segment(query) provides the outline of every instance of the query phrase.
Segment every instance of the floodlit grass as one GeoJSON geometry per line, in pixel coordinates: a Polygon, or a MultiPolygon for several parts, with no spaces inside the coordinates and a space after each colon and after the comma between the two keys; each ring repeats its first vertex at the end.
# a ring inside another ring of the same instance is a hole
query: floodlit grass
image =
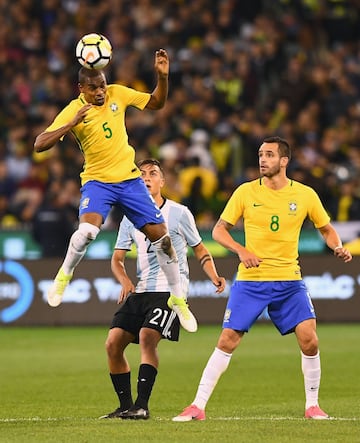
{"type": "MultiPolygon", "coordinates": [[[[319,325],[322,365],[321,406],[336,419],[329,421],[310,421],[303,419],[304,399],[299,350],[293,335],[281,337],[272,325],[259,324],[254,327],[234,355],[228,370],[221,379],[207,407],[207,420],[203,422],[175,423],[170,420],[193,400],[199,379],[206,362],[215,345],[220,330],[220,326],[201,326],[197,334],[182,333],[180,343],[161,342],[160,347],[160,367],[150,404],[151,420],[145,421],[97,420],[100,416],[115,409],[117,402],[108,374],[104,344],[107,333],[106,327],[4,328],[0,331],[0,442],[11,442],[136,443],[140,442],[173,443],[230,442],[265,443],[330,442],[347,443],[360,442],[360,412],[359,347],[360,325],[319,325]]],[[[133,368],[132,383],[135,389],[139,355],[138,345],[130,345],[127,355],[133,368]]]]}

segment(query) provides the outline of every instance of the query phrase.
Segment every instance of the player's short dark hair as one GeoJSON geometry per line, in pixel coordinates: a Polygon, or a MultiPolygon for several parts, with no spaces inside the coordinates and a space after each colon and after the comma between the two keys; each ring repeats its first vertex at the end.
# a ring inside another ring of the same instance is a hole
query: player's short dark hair
{"type": "Polygon", "coordinates": [[[103,71],[98,69],[90,69],[83,67],[81,67],[78,72],[78,81],[80,85],[84,85],[85,84],[87,79],[90,78],[94,78],[103,75],[103,71]]]}
{"type": "Polygon", "coordinates": [[[152,158],[147,158],[137,162],[137,165],[140,170],[142,166],[147,165],[153,165],[158,167],[161,172],[162,175],[164,175],[164,172],[159,161],[159,160],[152,158]]]}
{"type": "Polygon", "coordinates": [[[290,162],[291,156],[291,149],[289,143],[284,139],[278,136],[271,136],[266,138],[262,141],[265,143],[277,143],[280,155],[280,157],[288,157],[288,158],[290,162]]]}

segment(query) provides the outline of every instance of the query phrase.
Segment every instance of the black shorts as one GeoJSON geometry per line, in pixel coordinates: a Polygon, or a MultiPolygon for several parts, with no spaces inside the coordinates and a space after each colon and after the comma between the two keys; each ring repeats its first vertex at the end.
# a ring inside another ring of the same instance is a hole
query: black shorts
{"type": "Polygon", "coordinates": [[[129,332],[135,336],[134,343],[139,343],[139,335],[140,329],[144,327],[156,330],[165,338],[171,341],[178,341],[180,325],[179,320],[174,311],[167,306],[167,301],[170,295],[170,292],[146,292],[144,293],[134,293],[129,295],[124,303],[115,314],[110,328],[117,327],[129,332]]]}

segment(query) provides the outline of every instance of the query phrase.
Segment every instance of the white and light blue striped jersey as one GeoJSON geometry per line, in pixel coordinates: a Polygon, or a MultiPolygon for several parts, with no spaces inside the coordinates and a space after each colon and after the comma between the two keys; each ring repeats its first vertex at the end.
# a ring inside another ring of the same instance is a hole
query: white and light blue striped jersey
{"type": "MultiPolygon", "coordinates": [[[[142,232],[136,229],[132,224],[125,216],[120,225],[116,243],[115,249],[131,250],[132,244],[135,244],[137,251],[137,272],[138,282],[136,288],[136,292],[148,292],[152,291],[161,292],[168,292],[169,288],[166,276],[160,267],[157,260],[155,251],[150,242],[142,232]]],[[[194,217],[187,207],[171,200],[166,200],[160,209],[167,225],[172,242],[177,254],[179,263],[181,278],[182,289],[184,294],[188,296],[189,286],[189,268],[187,258],[188,247],[194,247],[201,243],[202,240],[195,223],[194,217]]]]}

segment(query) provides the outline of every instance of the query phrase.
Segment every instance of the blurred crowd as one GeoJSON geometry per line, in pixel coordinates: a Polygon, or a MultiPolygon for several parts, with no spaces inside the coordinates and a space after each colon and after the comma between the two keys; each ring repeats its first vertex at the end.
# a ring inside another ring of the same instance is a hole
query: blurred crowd
{"type": "MultiPolygon", "coordinates": [[[[47,228],[57,230],[67,239],[77,220],[82,154],[70,136],[48,152],[33,155],[33,143],[36,135],[45,129],[62,107],[78,95],[77,74],[80,67],[75,58],[74,50],[79,37],[90,32],[104,33],[114,47],[113,59],[106,69],[108,83],[117,83],[151,92],[155,83],[153,68],[155,50],[162,47],[168,51],[171,63],[169,99],[164,109],[157,112],[129,110],[126,119],[130,142],[136,150],[138,160],[150,156],[161,160],[166,173],[165,196],[186,204],[194,214],[201,229],[211,229],[235,187],[258,176],[257,151],[264,137],[275,134],[285,137],[293,147],[293,157],[289,171],[291,177],[315,188],[333,219],[337,221],[360,220],[360,0],[166,0],[16,0],[0,0],[0,135],[0,222],[3,229],[30,228],[39,242],[47,228]]],[[[113,211],[105,224],[105,229],[116,229],[121,215],[113,211]]]]}

